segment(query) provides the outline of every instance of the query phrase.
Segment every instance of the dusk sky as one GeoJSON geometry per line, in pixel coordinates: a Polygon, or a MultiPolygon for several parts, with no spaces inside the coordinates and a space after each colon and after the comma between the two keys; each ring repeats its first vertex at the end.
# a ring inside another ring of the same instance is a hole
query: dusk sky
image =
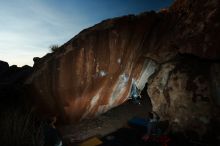
{"type": "Polygon", "coordinates": [[[156,10],[170,6],[174,0],[0,0],[0,25],[1,23],[0,32],[0,60],[7,61],[11,65],[15,64],[21,66],[27,64],[33,66],[33,57],[41,57],[50,51],[49,46],[53,44],[61,45],[69,40],[82,30],[95,24],[100,22],[105,19],[130,14],[137,14],[145,11],[156,10]]]}

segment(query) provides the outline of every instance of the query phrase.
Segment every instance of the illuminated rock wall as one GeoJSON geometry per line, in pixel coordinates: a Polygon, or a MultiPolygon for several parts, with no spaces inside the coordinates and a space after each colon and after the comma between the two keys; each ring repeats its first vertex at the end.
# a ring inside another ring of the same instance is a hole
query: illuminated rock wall
{"type": "MultiPolygon", "coordinates": [[[[46,112],[55,113],[67,121],[73,121],[97,115],[123,103],[128,99],[130,92],[132,80],[136,83],[137,87],[142,90],[146,82],[150,81],[148,91],[153,105],[153,109],[159,113],[162,117],[166,116],[171,119],[175,119],[177,112],[169,112],[180,104],[174,105],[181,100],[174,100],[186,97],[195,98],[190,94],[195,93],[186,91],[187,81],[192,79],[183,71],[172,73],[176,66],[182,60],[178,60],[178,56],[182,54],[191,54],[198,57],[212,61],[216,61],[220,60],[220,13],[219,0],[213,0],[209,1],[203,0],[197,0],[193,1],[187,0],[177,0],[169,9],[165,9],[158,12],[147,12],[136,16],[132,15],[106,20],[94,26],[84,30],[72,39],[63,45],[56,51],[47,55],[42,58],[37,60],[34,66],[34,72],[27,82],[31,90],[31,96],[33,96],[42,110],[46,112]],[[174,93],[173,96],[168,96],[171,92],[166,91],[172,88],[174,93]],[[182,86],[177,86],[177,80],[182,86]],[[174,76],[179,77],[176,81],[174,76]],[[172,63],[174,59],[177,63],[172,63]]],[[[210,92],[215,94],[215,100],[219,102],[219,81],[209,83],[217,90],[207,90],[207,97],[214,99],[210,92]]],[[[215,72],[211,72],[215,75],[210,80],[220,79],[216,76],[220,65],[216,62],[216,66],[212,68],[215,72]]],[[[194,106],[194,101],[190,101],[189,106],[194,106]]],[[[194,92],[203,92],[198,89],[194,92]]],[[[200,80],[195,77],[193,81],[200,80]]],[[[191,70],[195,69],[189,66],[191,70]]],[[[211,107],[208,104],[207,108],[211,107]]],[[[194,109],[199,111],[199,108],[194,109]]]]}

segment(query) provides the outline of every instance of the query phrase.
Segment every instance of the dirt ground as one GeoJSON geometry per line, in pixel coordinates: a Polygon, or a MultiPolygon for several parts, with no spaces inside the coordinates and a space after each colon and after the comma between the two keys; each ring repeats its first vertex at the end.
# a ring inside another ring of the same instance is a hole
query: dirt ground
{"type": "Polygon", "coordinates": [[[102,137],[123,127],[127,125],[127,121],[133,117],[135,116],[140,117],[146,117],[148,113],[152,109],[151,104],[149,99],[142,99],[140,104],[135,104],[130,100],[123,104],[115,108],[114,108],[107,112],[93,119],[88,119],[84,120],[77,124],[72,125],[68,125],[60,127],[59,128],[60,131],[63,137],[64,141],[71,143],[84,140],[88,138],[93,136],[97,136],[102,137]]]}

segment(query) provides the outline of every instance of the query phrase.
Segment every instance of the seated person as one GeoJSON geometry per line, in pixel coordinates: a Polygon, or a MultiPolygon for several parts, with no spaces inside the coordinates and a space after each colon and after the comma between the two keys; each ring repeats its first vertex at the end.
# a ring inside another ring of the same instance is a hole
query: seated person
{"type": "Polygon", "coordinates": [[[46,123],[44,129],[45,140],[45,144],[43,145],[48,146],[62,146],[62,141],[58,132],[55,126],[56,121],[56,117],[51,117],[53,118],[49,118],[46,123]]]}
{"type": "Polygon", "coordinates": [[[148,119],[149,117],[148,121],[147,132],[143,137],[142,139],[145,141],[147,141],[150,137],[151,136],[157,136],[161,134],[159,133],[161,133],[159,128],[158,127],[159,119],[160,119],[158,115],[154,112],[149,112],[148,119]]]}

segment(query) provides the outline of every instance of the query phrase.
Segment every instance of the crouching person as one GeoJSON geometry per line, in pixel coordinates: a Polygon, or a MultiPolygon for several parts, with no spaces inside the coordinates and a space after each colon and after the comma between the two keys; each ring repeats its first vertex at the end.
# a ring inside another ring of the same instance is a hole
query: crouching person
{"type": "Polygon", "coordinates": [[[150,142],[150,144],[163,146],[167,146],[167,145],[170,141],[171,140],[168,136],[163,134],[162,131],[161,127],[160,126],[162,125],[159,125],[161,121],[160,120],[159,116],[154,112],[150,112],[149,114],[149,118],[148,123],[147,130],[146,134],[141,138],[146,142],[150,142]]]}
{"type": "Polygon", "coordinates": [[[158,126],[159,122],[159,118],[160,119],[158,115],[154,112],[149,112],[148,117],[149,118],[148,121],[147,130],[146,134],[141,138],[145,141],[147,141],[151,138],[149,137],[155,136],[159,136],[161,133],[161,131],[158,126]]]}

